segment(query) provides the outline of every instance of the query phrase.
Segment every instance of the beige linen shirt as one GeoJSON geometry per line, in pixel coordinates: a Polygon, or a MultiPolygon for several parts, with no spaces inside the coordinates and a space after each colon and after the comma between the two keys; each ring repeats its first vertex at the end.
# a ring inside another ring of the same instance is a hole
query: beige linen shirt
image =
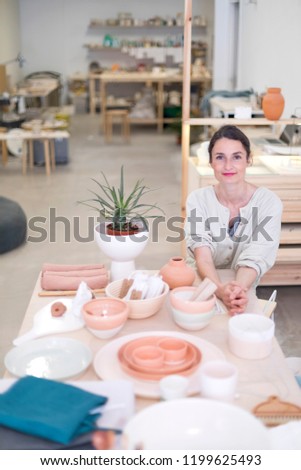
{"type": "Polygon", "coordinates": [[[185,232],[188,251],[192,254],[197,247],[208,246],[211,250],[215,267],[221,269],[236,269],[241,266],[254,268],[257,273],[256,285],[260,279],[274,264],[280,239],[282,207],[282,203],[278,196],[271,191],[263,187],[257,188],[247,205],[240,209],[240,222],[231,239],[228,232],[230,213],[229,209],[219,202],[212,185],[194,191],[187,197],[186,210],[185,232]]]}

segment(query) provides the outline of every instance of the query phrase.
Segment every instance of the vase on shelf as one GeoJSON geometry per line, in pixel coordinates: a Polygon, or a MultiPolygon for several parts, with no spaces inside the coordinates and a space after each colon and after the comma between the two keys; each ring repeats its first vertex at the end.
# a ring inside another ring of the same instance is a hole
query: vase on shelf
{"type": "Polygon", "coordinates": [[[165,282],[169,285],[170,289],[178,287],[187,286],[191,286],[195,279],[195,273],[194,269],[186,264],[184,258],[180,257],[172,257],[160,270],[160,274],[165,282]]]}
{"type": "Polygon", "coordinates": [[[280,118],[284,109],[285,101],[283,96],[281,93],[281,88],[272,87],[267,89],[267,93],[264,96],[262,102],[262,108],[264,112],[265,117],[270,120],[276,121],[280,118]]]}

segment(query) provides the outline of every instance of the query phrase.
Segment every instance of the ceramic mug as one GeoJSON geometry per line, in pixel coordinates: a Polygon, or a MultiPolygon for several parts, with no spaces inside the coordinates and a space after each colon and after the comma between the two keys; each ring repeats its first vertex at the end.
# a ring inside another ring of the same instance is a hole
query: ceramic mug
{"type": "Polygon", "coordinates": [[[209,361],[199,368],[199,378],[200,392],[203,397],[225,401],[233,401],[236,392],[238,377],[238,370],[232,363],[225,361],[217,360],[215,361],[209,361]]]}

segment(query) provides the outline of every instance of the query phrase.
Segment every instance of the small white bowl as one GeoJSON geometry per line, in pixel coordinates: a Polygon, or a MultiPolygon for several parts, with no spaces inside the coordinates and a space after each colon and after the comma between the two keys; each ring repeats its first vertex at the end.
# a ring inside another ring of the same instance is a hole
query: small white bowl
{"type": "Polygon", "coordinates": [[[243,313],[230,318],[228,325],[229,332],[228,333],[229,347],[231,352],[237,356],[246,359],[260,359],[269,356],[272,350],[272,344],[274,335],[275,327],[274,321],[269,318],[262,315],[249,313],[243,313]]]}
{"type": "Polygon", "coordinates": [[[170,400],[184,398],[187,394],[188,387],[189,383],[189,379],[183,376],[175,374],[166,376],[159,381],[160,395],[163,400],[170,400]]]}

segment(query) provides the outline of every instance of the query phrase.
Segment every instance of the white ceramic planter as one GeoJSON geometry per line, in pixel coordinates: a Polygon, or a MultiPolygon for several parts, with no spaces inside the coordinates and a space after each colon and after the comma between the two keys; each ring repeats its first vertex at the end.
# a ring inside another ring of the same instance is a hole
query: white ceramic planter
{"type": "Polygon", "coordinates": [[[148,242],[149,238],[149,231],[142,231],[132,235],[120,236],[106,235],[106,227],[107,223],[103,222],[95,226],[95,239],[102,252],[111,259],[110,277],[111,281],[127,278],[135,269],[135,259],[141,254],[148,242]]]}

